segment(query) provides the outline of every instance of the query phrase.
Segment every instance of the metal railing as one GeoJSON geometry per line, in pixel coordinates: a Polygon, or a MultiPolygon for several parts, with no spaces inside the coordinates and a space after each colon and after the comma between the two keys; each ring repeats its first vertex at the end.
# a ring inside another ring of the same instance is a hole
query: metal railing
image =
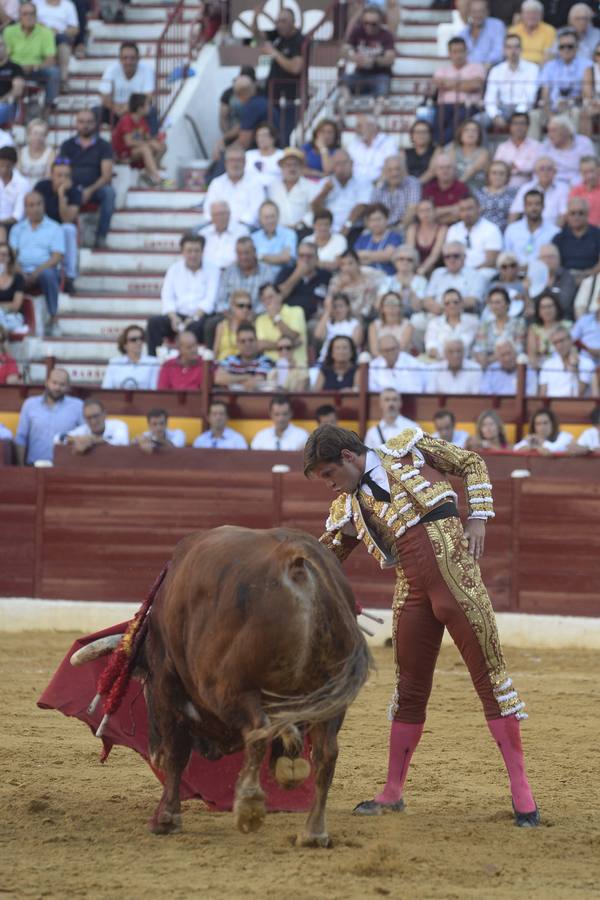
{"type": "Polygon", "coordinates": [[[180,0],[169,15],[164,29],[158,40],[156,56],[156,79],[154,101],[158,116],[158,120],[162,124],[168,112],[172,106],[184,83],[188,73],[190,62],[190,46],[189,42],[190,22],[185,20],[184,16],[185,12],[184,0],[180,0]]]}

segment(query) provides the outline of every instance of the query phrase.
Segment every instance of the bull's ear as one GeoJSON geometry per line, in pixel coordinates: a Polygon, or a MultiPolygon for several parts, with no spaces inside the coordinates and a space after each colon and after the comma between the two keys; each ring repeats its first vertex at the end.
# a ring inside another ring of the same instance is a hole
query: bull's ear
{"type": "Polygon", "coordinates": [[[291,579],[297,583],[302,583],[306,581],[307,575],[306,562],[308,561],[302,556],[295,556],[288,564],[288,573],[291,579]]]}

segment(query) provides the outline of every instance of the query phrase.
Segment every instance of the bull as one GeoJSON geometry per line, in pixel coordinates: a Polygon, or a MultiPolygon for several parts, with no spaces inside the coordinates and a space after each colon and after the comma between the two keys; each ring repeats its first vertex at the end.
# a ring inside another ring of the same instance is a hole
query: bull
{"type": "MultiPolygon", "coordinates": [[[[310,765],[301,755],[305,733],[310,735],[316,789],[303,833],[296,840],[302,846],[329,846],[324,812],[338,754],[337,736],[347,709],[368,677],[372,658],[356,621],[354,596],[336,558],[315,539],[299,531],[281,528],[260,531],[225,525],[207,533],[194,533],[177,544],[166,576],[154,598],[142,651],[135,665],[143,680],[149,723],[149,753],[152,764],[164,774],[164,791],[149,826],[157,834],[175,833],[181,829],[180,781],[193,749],[209,760],[244,749],[244,763],[236,784],[233,812],[238,829],[246,833],[259,829],[266,815],[265,795],[260,783],[260,768],[270,745],[275,778],[284,787],[295,787],[310,775],[310,765]]],[[[104,644],[85,646],[76,665],[110,651],[115,643],[103,638],[104,644]]]]}

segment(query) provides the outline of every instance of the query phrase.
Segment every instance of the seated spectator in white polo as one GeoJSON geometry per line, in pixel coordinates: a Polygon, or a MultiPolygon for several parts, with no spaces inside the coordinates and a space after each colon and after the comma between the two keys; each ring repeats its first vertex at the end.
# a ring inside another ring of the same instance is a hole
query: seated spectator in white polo
{"type": "Polygon", "coordinates": [[[574,345],[568,329],[559,324],[553,331],[550,339],[555,351],[543,364],[539,374],[539,394],[543,397],[581,397],[586,393],[592,381],[595,369],[595,364],[588,356],[579,352],[574,345]]]}
{"type": "Polygon", "coordinates": [[[85,454],[100,444],[108,444],[114,446],[129,446],[129,433],[127,424],[119,419],[107,419],[105,409],[102,403],[94,398],[90,398],[83,403],[83,413],[84,423],[58,438],[60,442],[70,446],[76,454],[85,454]]]}
{"type": "Polygon", "coordinates": [[[230,355],[220,362],[215,371],[214,382],[216,386],[237,390],[260,390],[264,388],[267,375],[274,365],[272,360],[259,352],[255,328],[250,322],[242,322],[237,329],[237,343],[238,353],[230,355]]]}
{"type": "Polygon", "coordinates": [[[316,247],[319,267],[331,271],[336,270],[339,266],[339,259],[349,246],[346,239],[343,235],[332,232],[333,216],[329,209],[320,209],[315,212],[313,222],[313,232],[304,239],[316,247]]]}
{"type": "Polygon", "coordinates": [[[533,260],[537,260],[540,249],[543,245],[551,242],[553,238],[559,231],[558,227],[543,220],[544,196],[539,190],[531,189],[524,195],[524,217],[508,225],[504,234],[504,250],[516,256],[520,265],[524,266],[533,260]]]}
{"type": "Polygon", "coordinates": [[[461,294],[464,309],[470,311],[476,311],[483,305],[484,297],[489,280],[483,272],[471,268],[465,265],[465,258],[466,250],[463,244],[455,241],[445,243],[442,252],[444,266],[434,270],[428,283],[423,304],[425,311],[434,314],[439,314],[443,311],[442,300],[445,291],[452,288],[456,290],[461,294]]]}
{"type": "Polygon", "coordinates": [[[219,269],[206,257],[204,239],[201,235],[184,234],[180,241],[181,257],[167,269],[161,291],[161,315],[149,317],[148,326],[148,342],[150,355],[155,355],[158,347],[164,342],[165,338],[172,339],[183,329],[193,331],[199,342],[203,342],[206,320],[215,312],[220,278],[219,269]]]}
{"type": "Polygon", "coordinates": [[[538,410],[532,415],[529,432],[524,439],[516,443],[513,448],[514,451],[525,450],[535,451],[542,455],[548,455],[570,451],[574,443],[573,437],[569,432],[561,431],[557,416],[552,410],[543,408],[538,410]]]}
{"type": "Polygon", "coordinates": [[[348,144],[347,151],[353,162],[353,172],[355,177],[362,181],[371,183],[377,180],[381,175],[387,158],[397,154],[398,148],[397,140],[391,135],[387,135],[379,131],[377,120],[373,115],[358,115],[355,129],[355,136],[348,144]]]}
{"type": "Polygon", "coordinates": [[[382,417],[378,423],[367,430],[364,442],[370,448],[375,449],[400,433],[404,429],[418,427],[417,423],[401,414],[402,397],[394,388],[386,388],[379,395],[379,404],[382,417]]]}
{"type": "MultiPolygon", "coordinates": [[[[510,340],[501,339],[496,343],[495,352],[496,358],[485,370],[481,383],[481,394],[497,396],[515,396],[517,391],[518,376],[517,353],[515,346],[510,340]]],[[[535,396],[537,392],[537,377],[535,371],[527,365],[526,374],[525,392],[527,396],[535,396]]]]}
{"type": "Polygon", "coordinates": [[[458,205],[460,220],[449,227],[446,238],[447,243],[456,242],[463,244],[466,248],[465,259],[466,267],[474,269],[490,269],[490,277],[495,267],[497,257],[503,246],[502,234],[498,226],[481,216],[481,211],[479,201],[475,196],[469,196],[460,200],[458,205]]]}
{"type": "Polygon", "coordinates": [[[259,228],[251,234],[251,238],[255,247],[258,261],[273,267],[275,274],[279,273],[283,267],[289,264],[296,258],[297,248],[297,236],[294,230],[283,226],[279,224],[279,211],[277,206],[272,200],[266,200],[261,205],[259,212],[259,228]]]}
{"type": "Polygon", "coordinates": [[[577,134],[575,127],[569,117],[562,115],[555,115],[550,118],[547,128],[547,136],[542,145],[543,155],[552,158],[556,165],[558,180],[564,182],[569,187],[576,182],[579,176],[579,166],[582,156],[595,155],[595,148],[590,138],[585,135],[577,134]]]}
{"type": "Polygon", "coordinates": [[[79,398],[69,397],[70,379],[66,370],[61,368],[53,368],[47,376],[43,393],[26,399],[21,407],[15,440],[17,459],[20,465],[33,465],[39,460],[52,461],[55,435],[67,432],[82,423],[82,402],[79,398]]]}
{"type": "Polygon", "coordinates": [[[556,166],[553,160],[546,156],[539,156],[534,165],[533,178],[523,184],[518,191],[510,208],[509,221],[514,221],[524,213],[524,197],[530,190],[538,190],[544,197],[544,205],[542,217],[545,223],[555,226],[560,225],[565,216],[569,191],[569,187],[563,182],[558,181],[556,177],[556,166]]]}
{"type": "Polygon", "coordinates": [[[439,360],[443,359],[445,354],[445,348],[448,342],[455,339],[461,342],[467,353],[470,353],[480,325],[479,318],[472,314],[464,312],[464,306],[462,297],[459,291],[452,288],[444,292],[442,299],[443,312],[438,316],[434,316],[430,319],[425,332],[425,349],[428,357],[439,360]]]}
{"type": "Polygon", "coordinates": [[[429,383],[429,392],[439,394],[481,394],[482,368],[475,362],[465,357],[465,349],[461,339],[452,339],[447,342],[444,348],[444,359],[431,373],[429,383]]]}
{"type": "Polygon", "coordinates": [[[105,372],[102,383],[102,389],[125,390],[156,390],[160,366],[156,357],[144,353],[145,332],[139,325],[131,325],[126,327],[120,335],[117,344],[120,354],[110,359],[105,372]]]}
{"type": "Polygon", "coordinates": [[[244,450],[248,449],[247,442],[241,434],[228,426],[228,406],[223,400],[213,400],[210,404],[207,417],[209,428],[193,441],[193,447],[200,449],[223,449],[244,450]]]}
{"type": "Polygon", "coordinates": [[[379,355],[372,360],[369,365],[369,392],[378,393],[387,388],[393,388],[400,394],[421,394],[426,390],[427,372],[423,365],[413,356],[401,350],[399,343],[393,335],[387,334],[382,337],[379,342],[379,355]]]}
{"type": "Polygon", "coordinates": [[[150,453],[163,447],[170,447],[181,448],[185,446],[185,432],[181,429],[169,429],[168,424],[169,416],[167,410],[160,408],[152,408],[147,414],[148,430],[132,440],[132,444],[138,446],[146,452],[150,453]]]}
{"type": "Polygon", "coordinates": [[[282,226],[301,230],[306,227],[306,222],[310,215],[311,203],[319,187],[313,182],[302,175],[305,160],[304,153],[297,148],[287,147],[278,162],[281,172],[281,179],[272,182],[267,191],[268,199],[272,200],[277,205],[279,212],[279,221],[282,226]]]}
{"type": "Polygon", "coordinates": [[[385,159],[381,176],[372,189],[370,197],[370,204],[380,203],[387,207],[389,214],[389,226],[399,229],[405,229],[414,218],[416,208],[421,196],[421,185],[418,179],[407,174],[404,154],[395,153],[385,159]]]}
{"type": "Polygon", "coordinates": [[[230,209],[233,222],[253,228],[258,224],[258,212],[260,205],[265,198],[265,189],[255,173],[246,168],[245,150],[238,144],[232,144],[227,147],[224,157],[225,173],[213,179],[210,183],[204,198],[203,209],[208,212],[212,204],[219,201],[227,203],[230,209]]]}
{"type": "Polygon", "coordinates": [[[235,245],[238,238],[248,235],[248,228],[232,220],[229,204],[224,201],[214,201],[207,210],[210,216],[210,223],[199,228],[198,232],[205,240],[203,256],[214,266],[222,270],[235,262],[235,245]]]}
{"type": "Polygon", "coordinates": [[[590,418],[592,426],[581,433],[577,441],[577,445],[589,452],[596,452],[600,451],[600,407],[596,406],[592,412],[590,418]]]}
{"type": "Polygon", "coordinates": [[[313,198],[311,206],[314,213],[323,208],[329,209],[333,216],[333,232],[347,236],[351,229],[358,226],[366,208],[368,202],[370,190],[370,183],[360,179],[354,174],[352,159],[346,150],[340,149],[331,156],[331,164],[332,172],[328,177],[319,183],[318,192],[313,198]]]}
{"type": "Polygon", "coordinates": [[[30,189],[29,181],[20,174],[16,167],[17,163],[17,152],[14,147],[0,147],[0,241],[6,242],[8,233],[12,225],[24,219],[24,198],[30,189]]]}
{"type": "Polygon", "coordinates": [[[308,437],[308,432],[304,429],[294,425],[291,421],[292,411],[290,400],[284,396],[274,396],[269,403],[269,412],[273,425],[258,432],[251,442],[251,449],[256,450],[299,451],[303,449],[308,437]]]}
{"type": "Polygon", "coordinates": [[[433,437],[440,439],[459,447],[464,448],[470,436],[468,432],[460,429],[456,429],[456,419],[455,415],[452,411],[445,409],[440,409],[434,414],[433,419],[436,430],[433,433],[433,437]]]}
{"type": "MultiPolygon", "coordinates": [[[[488,73],[484,98],[484,103],[486,122],[500,129],[506,128],[515,113],[526,116],[535,106],[538,89],[539,68],[536,64],[521,58],[521,41],[518,35],[510,34],[504,38],[504,60],[493,66],[488,73]]],[[[529,120],[525,119],[525,135],[529,127],[529,120]]]]}

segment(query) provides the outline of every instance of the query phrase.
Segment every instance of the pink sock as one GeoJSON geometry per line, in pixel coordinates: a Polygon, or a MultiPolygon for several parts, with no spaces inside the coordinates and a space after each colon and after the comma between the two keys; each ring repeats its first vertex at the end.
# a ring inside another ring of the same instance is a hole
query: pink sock
{"type": "Polygon", "coordinates": [[[420,739],[425,723],[415,724],[404,723],[394,720],[391,726],[389,753],[388,772],[386,784],[382,792],[374,799],[379,803],[394,803],[401,799],[404,785],[412,756],[420,739]]]}
{"type": "Polygon", "coordinates": [[[506,766],[510,781],[512,798],[516,811],[524,813],[534,811],[536,806],[526,775],[523,753],[521,743],[519,722],[514,715],[488,720],[487,724],[492,735],[498,745],[506,766]]]}

